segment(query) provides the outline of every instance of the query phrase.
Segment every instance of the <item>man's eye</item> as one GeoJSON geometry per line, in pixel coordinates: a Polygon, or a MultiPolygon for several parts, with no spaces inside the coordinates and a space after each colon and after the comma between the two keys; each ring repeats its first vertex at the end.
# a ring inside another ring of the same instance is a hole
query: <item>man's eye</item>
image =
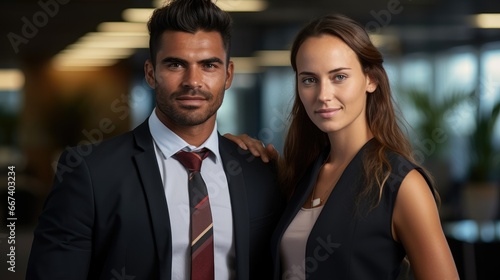
{"type": "Polygon", "coordinates": [[[171,68],[177,68],[181,67],[181,64],[177,63],[172,63],[168,64],[168,67],[171,68]]]}

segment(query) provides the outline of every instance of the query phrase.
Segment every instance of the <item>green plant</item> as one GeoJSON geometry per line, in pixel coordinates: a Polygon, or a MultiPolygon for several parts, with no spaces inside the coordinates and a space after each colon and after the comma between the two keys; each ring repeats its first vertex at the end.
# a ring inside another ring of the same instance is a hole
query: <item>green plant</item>
{"type": "MultiPolygon", "coordinates": [[[[447,133],[450,126],[449,124],[445,123],[445,116],[465,101],[470,99],[472,95],[471,93],[457,91],[451,94],[447,94],[446,97],[436,100],[435,95],[429,92],[416,89],[403,90],[403,96],[415,109],[421,116],[420,120],[415,128],[418,135],[417,139],[433,139],[435,134],[438,129],[442,132],[447,133]]],[[[436,149],[439,151],[443,143],[436,143],[436,149]]]]}
{"type": "Polygon", "coordinates": [[[490,115],[480,111],[478,105],[478,111],[476,114],[476,127],[470,137],[470,152],[469,181],[476,182],[487,182],[493,180],[492,176],[498,175],[498,172],[500,168],[500,157],[499,152],[496,148],[494,142],[494,129],[498,120],[500,119],[500,101],[493,105],[493,108],[490,115]]]}

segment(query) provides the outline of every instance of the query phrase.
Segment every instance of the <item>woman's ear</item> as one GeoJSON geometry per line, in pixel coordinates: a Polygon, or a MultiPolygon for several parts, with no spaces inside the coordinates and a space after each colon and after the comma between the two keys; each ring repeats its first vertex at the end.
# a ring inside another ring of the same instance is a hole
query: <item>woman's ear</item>
{"type": "Polygon", "coordinates": [[[367,81],[366,92],[371,93],[372,93],[376,90],[378,86],[378,82],[374,79],[368,75],[367,76],[367,81]]]}
{"type": "Polygon", "coordinates": [[[155,82],[154,67],[150,59],[147,59],[144,65],[145,79],[149,86],[153,89],[155,89],[155,82]]]}

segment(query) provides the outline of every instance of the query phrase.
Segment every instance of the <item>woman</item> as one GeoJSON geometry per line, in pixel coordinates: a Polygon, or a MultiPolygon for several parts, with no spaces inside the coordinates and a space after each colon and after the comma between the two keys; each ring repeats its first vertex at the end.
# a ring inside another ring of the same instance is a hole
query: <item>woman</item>
{"type": "MultiPolygon", "coordinates": [[[[410,143],[398,126],[392,103],[391,93],[381,54],[373,45],[364,29],[356,22],[342,15],[330,15],[313,20],[298,33],[291,50],[291,63],[296,75],[296,93],[291,115],[291,122],[280,163],[280,184],[290,196],[288,206],[276,228],[272,242],[275,265],[275,279],[397,279],[405,258],[409,260],[415,279],[458,279],[456,267],[441,227],[437,204],[439,198],[430,178],[412,157],[410,143]]],[[[234,140],[242,146],[248,146],[255,150],[254,141],[243,137],[234,140]]]]}

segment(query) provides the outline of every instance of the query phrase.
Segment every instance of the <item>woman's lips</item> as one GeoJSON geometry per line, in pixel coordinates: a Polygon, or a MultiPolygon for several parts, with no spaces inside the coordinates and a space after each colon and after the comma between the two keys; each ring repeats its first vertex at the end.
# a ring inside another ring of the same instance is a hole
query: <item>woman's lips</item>
{"type": "Polygon", "coordinates": [[[340,109],[338,108],[328,108],[324,109],[320,109],[315,111],[316,115],[317,113],[321,118],[328,119],[333,117],[336,113],[340,111],[340,109]]]}

